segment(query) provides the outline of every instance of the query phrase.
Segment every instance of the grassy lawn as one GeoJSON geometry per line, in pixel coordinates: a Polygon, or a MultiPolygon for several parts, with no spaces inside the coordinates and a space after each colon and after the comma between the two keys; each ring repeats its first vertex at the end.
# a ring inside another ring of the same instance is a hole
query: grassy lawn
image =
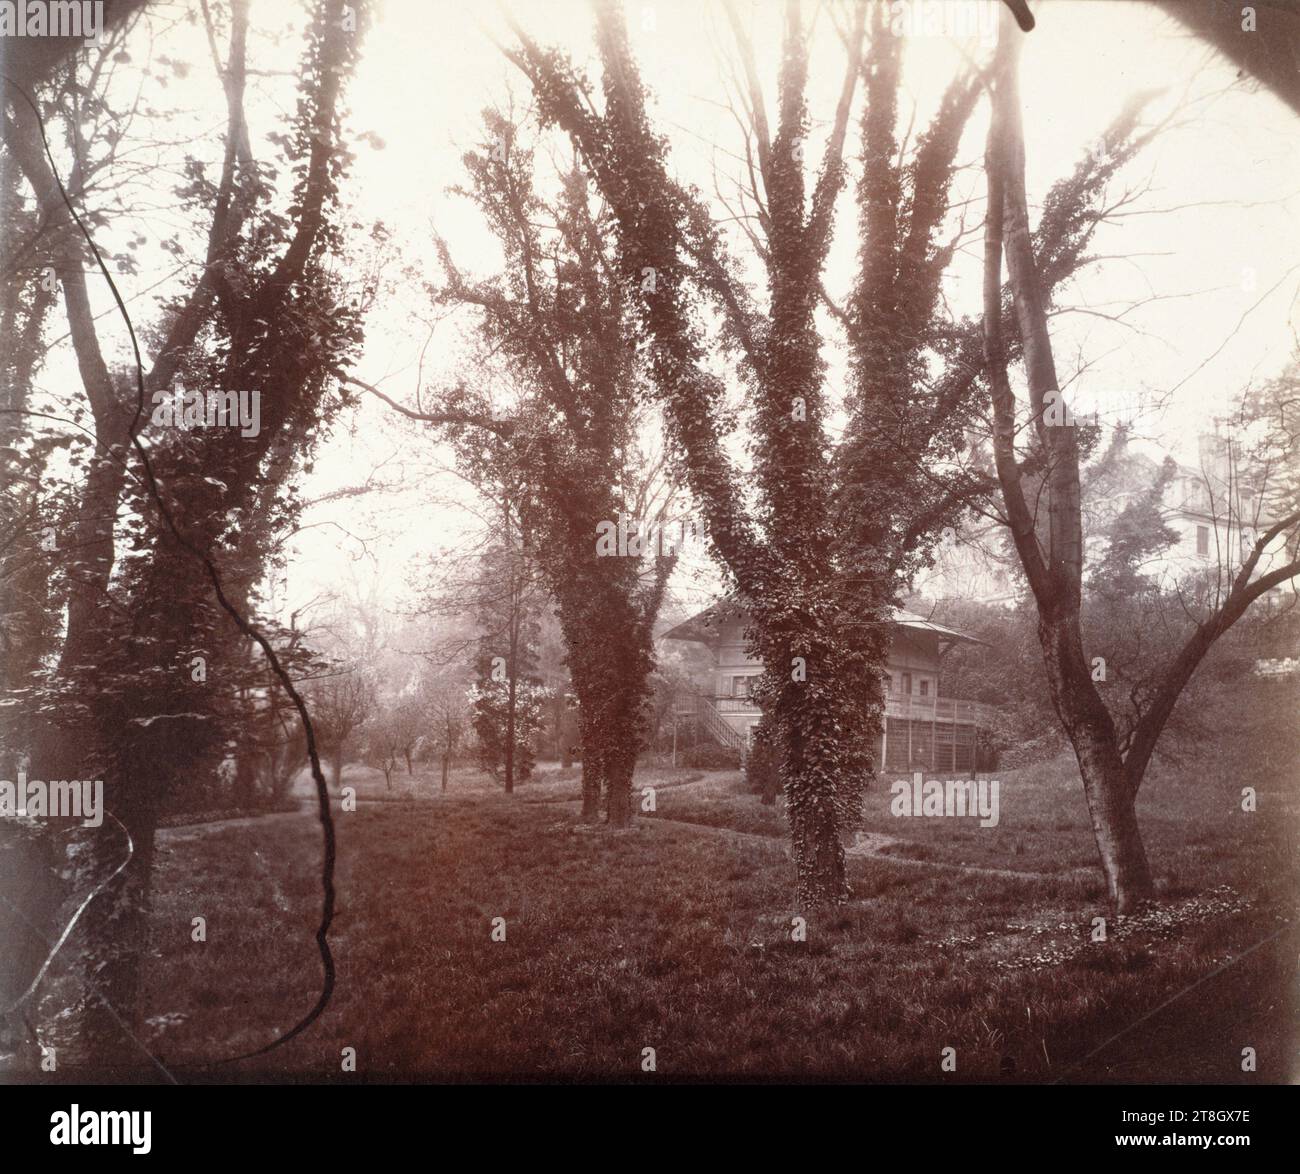
{"type": "Polygon", "coordinates": [[[779,813],[743,792],[735,773],[646,770],[636,782],[656,786],[656,812],[622,834],[574,828],[578,772],[549,772],[509,797],[484,776],[457,771],[445,796],[422,774],[386,789],[381,775],[349,768],[363,801],[354,813],[339,812],[338,912],[332,936],[339,980],[332,1006],[308,1033],[267,1057],[202,1072],[189,1067],[266,1044],[314,1003],[320,974],[313,936],[319,904],[319,832],[310,813],[173,829],[160,842],[147,996],[148,1047],[184,1079],[302,1078],[311,1080],[528,1078],[817,1077],[868,1081],[1013,1080],[1282,1081],[1293,1077],[1296,937],[1285,895],[1294,893],[1294,799],[1264,791],[1257,815],[1236,817],[1231,787],[1186,789],[1158,779],[1145,801],[1145,825],[1166,900],[1150,914],[1110,922],[1107,942],[1090,942],[1091,917],[1104,912],[1082,800],[1050,772],[1004,780],[1000,826],[982,831],[957,820],[892,819],[885,789],[868,800],[867,828],[895,839],[899,858],[852,858],[855,901],[842,910],[809,919],[806,942],[792,941],[792,874],[779,813]],[[908,863],[915,856],[1045,875],[1002,876],[908,863]],[[656,1049],[657,1077],[641,1073],[642,1048],[656,1049]],[[208,942],[191,942],[191,918],[207,918],[208,942]],[[357,1074],[340,1072],[342,1048],[357,1049],[357,1074]],[[1257,1072],[1241,1072],[1241,1048],[1257,1049],[1257,1072]],[[942,1049],[956,1049],[956,1073],[940,1070],[942,1049]],[[759,839],[714,832],[706,824],[760,833],[759,839]],[[496,917],[505,918],[506,941],[490,938],[496,917]],[[1220,974],[1218,970],[1264,939],[1272,939],[1220,974]]]}
{"type": "MultiPolygon", "coordinates": [[[[1190,896],[1220,885],[1259,885],[1274,877],[1279,895],[1294,891],[1295,847],[1300,830],[1300,794],[1280,780],[1271,784],[1229,776],[1189,781],[1168,771],[1156,771],[1145,783],[1138,802],[1143,831],[1160,895],[1171,898],[1190,896]],[[1242,787],[1248,781],[1257,789],[1256,812],[1242,811],[1242,787]]],[[[893,816],[889,780],[866,793],[861,829],[881,845],[882,852],[903,858],[1054,875],[1075,871],[1089,875],[1070,878],[1070,890],[1099,900],[1104,893],[1080,781],[1073,764],[1061,761],[1027,770],[996,773],[999,784],[999,819],[996,827],[980,828],[978,819],[893,816]]],[[[780,805],[765,808],[743,786],[738,772],[706,772],[700,785],[656,796],[657,815],[786,839],[789,829],[780,805]]]]}

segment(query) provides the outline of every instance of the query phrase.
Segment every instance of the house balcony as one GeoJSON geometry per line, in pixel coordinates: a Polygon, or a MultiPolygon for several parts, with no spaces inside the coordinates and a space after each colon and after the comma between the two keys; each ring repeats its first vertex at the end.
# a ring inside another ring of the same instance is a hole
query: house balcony
{"type": "Polygon", "coordinates": [[[895,694],[886,694],[885,717],[916,721],[933,721],[976,726],[987,729],[992,725],[995,709],[985,703],[953,698],[895,694]]]}
{"type": "Polygon", "coordinates": [[[719,695],[707,698],[712,702],[719,713],[755,717],[761,714],[759,706],[750,697],[729,695],[723,696],[719,695]]]}
{"type": "MultiPolygon", "coordinates": [[[[947,722],[956,725],[975,725],[986,730],[993,724],[993,707],[981,701],[964,701],[956,697],[921,697],[917,694],[887,693],[885,697],[885,716],[911,722],[947,722]]],[[[757,718],[763,712],[750,697],[713,696],[702,695],[725,718],[757,718]]]]}
{"type": "MultiPolygon", "coordinates": [[[[970,725],[987,728],[993,723],[994,708],[984,703],[954,698],[895,694],[886,694],[885,715],[890,718],[919,721],[934,721],[970,725]]],[[[727,695],[708,697],[720,714],[747,717],[758,717],[761,711],[755,702],[748,697],[727,695]]]]}
{"type": "MultiPolygon", "coordinates": [[[[887,693],[885,715],[876,762],[883,771],[900,772],[916,770],[964,772],[975,770],[980,762],[979,731],[991,728],[996,709],[986,704],[963,699],[887,693]]],[[[744,748],[753,724],[762,712],[750,697],[693,693],[688,704],[677,706],[674,717],[694,720],[711,738],[726,746],[744,748]]]]}

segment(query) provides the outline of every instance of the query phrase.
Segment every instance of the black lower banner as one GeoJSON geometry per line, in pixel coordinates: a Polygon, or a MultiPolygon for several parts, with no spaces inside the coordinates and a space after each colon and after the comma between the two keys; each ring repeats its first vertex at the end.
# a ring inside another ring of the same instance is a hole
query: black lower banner
{"type": "Polygon", "coordinates": [[[90,1165],[106,1158],[164,1162],[240,1158],[347,1161],[433,1145],[486,1146],[498,1160],[514,1146],[533,1155],[569,1148],[563,1139],[580,1137],[598,1153],[618,1141],[680,1153],[685,1139],[712,1140],[732,1161],[750,1151],[770,1162],[784,1149],[837,1147],[852,1134],[872,1151],[882,1145],[930,1159],[1054,1154],[1087,1157],[1153,1151],[1202,1153],[1225,1164],[1279,1157],[1293,1146],[1296,1103],[1291,1086],[932,1086],[717,1084],[649,1081],[633,1086],[571,1086],[517,1083],[145,1086],[10,1085],[3,1090],[5,1135],[0,1147],[8,1170],[28,1168],[20,1163],[71,1160],[90,1165]]]}

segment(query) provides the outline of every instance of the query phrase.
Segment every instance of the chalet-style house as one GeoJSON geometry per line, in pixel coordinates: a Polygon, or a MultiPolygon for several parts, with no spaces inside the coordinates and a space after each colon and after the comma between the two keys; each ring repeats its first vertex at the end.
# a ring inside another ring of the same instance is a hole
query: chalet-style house
{"type": "MultiPolygon", "coordinates": [[[[908,612],[896,610],[888,670],[885,729],[878,757],[885,771],[909,772],[914,769],[937,772],[968,773],[974,769],[978,730],[989,728],[992,710],[982,703],[938,696],[939,665],[945,652],[957,642],[981,643],[968,636],[908,612]]],[[[752,683],[762,672],[762,665],[747,654],[744,633],[747,621],[744,605],[729,597],[671,629],[663,638],[698,642],[711,650],[712,670],[708,685],[697,690],[690,706],[679,707],[679,715],[697,723],[702,732],[724,745],[743,749],[762,715],[750,695],[752,683]]]]}

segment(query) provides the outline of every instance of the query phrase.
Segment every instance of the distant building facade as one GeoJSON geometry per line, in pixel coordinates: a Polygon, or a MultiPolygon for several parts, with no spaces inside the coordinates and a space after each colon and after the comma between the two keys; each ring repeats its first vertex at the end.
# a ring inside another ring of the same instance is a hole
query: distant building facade
{"type": "MultiPolygon", "coordinates": [[[[877,760],[887,772],[907,772],[913,769],[937,772],[967,773],[975,769],[979,731],[990,729],[993,711],[985,704],[938,695],[942,655],[955,643],[981,643],[971,637],[907,612],[895,611],[887,672],[886,721],[877,760]]],[[[696,642],[710,649],[711,671],[688,705],[679,708],[677,717],[696,723],[700,730],[722,744],[744,749],[762,714],[752,697],[753,686],[764,666],[748,654],[744,633],[749,619],[743,603],[730,596],[666,632],[663,638],[696,642]]]]}
{"type": "MultiPolygon", "coordinates": [[[[1141,570],[1167,588],[1199,573],[1221,570],[1227,576],[1234,575],[1270,522],[1268,503],[1243,466],[1237,440],[1217,432],[1199,437],[1197,464],[1171,463],[1161,500],[1161,519],[1178,537],[1170,547],[1152,556],[1141,570]]],[[[1010,606],[1019,598],[1024,585],[1018,561],[1006,542],[1004,527],[989,522],[959,536],[948,534],[940,544],[933,565],[917,582],[917,592],[931,599],[957,599],[1010,606]]],[[[1090,562],[1104,553],[1107,527],[1127,507],[1149,492],[1162,476],[1162,460],[1123,443],[1084,485],[1083,520],[1087,554],[1090,562]]],[[[1261,557],[1259,571],[1266,571],[1281,551],[1285,540],[1279,539],[1261,557]]]]}

